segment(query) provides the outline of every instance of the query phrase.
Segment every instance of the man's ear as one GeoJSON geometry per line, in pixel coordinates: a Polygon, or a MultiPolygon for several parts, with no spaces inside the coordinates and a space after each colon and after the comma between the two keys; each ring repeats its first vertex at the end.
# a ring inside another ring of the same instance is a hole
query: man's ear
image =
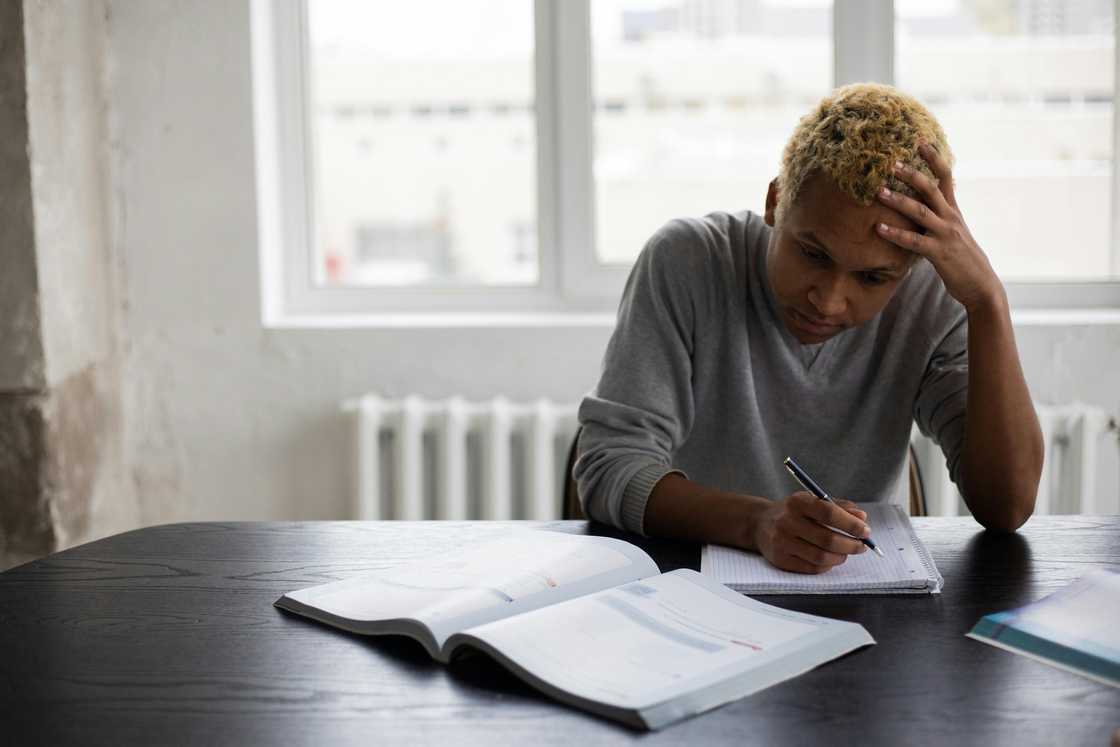
{"type": "Polygon", "coordinates": [[[765,203],[764,222],[773,229],[775,223],[775,213],[779,198],[780,192],[777,178],[773,178],[769,183],[765,203]]]}

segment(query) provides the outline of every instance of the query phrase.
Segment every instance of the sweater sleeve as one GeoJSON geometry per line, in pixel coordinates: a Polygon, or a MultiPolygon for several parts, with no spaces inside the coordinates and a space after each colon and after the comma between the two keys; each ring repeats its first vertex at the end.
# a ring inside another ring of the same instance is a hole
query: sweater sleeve
{"type": "Polygon", "coordinates": [[[659,479],[675,470],[670,465],[671,455],[688,436],[693,424],[692,353],[699,322],[696,314],[705,310],[706,253],[701,236],[687,223],[675,220],[663,228],[647,243],[631,271],[622,296],[616,327],[605,352],[600,380],[595,390],[582,401],[578,415],[582,430],[579,445],[580,455],[573,472],[587,516],[644,535],[643,519],[648,498],[659,479]]]}
{"type": "Polygon", "coordinates": [[[965,430],[968,383],[967,318],[963,309],[953,301],[948,330],[936,346],[928,361],[913,408],[913,417],[922,433],[931,438],[939,445],[945,457],[948,470],[953,482],[959,486],[959,473],[965,430]]]}

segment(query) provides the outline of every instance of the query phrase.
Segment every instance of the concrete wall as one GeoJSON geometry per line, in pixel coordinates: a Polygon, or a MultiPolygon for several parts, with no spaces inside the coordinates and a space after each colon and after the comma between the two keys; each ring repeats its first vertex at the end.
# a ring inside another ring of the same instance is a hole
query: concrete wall
{"type": "Polygon", "coordinates": [[[35,227],[48,384],[58,384],[96,362],[111,357],[115,351],[114,285],[107,224],[108,180],[107,106],[104,76],[106,56],[106,6],[86,0],[40,1],[25,3],[28,104],[31,164],[35,209],[35,227]]]}
{"type": "Polygon", "coordinates": [[[0,285],[0,337],[4,354],[0,356],[0,390],[9,393],[36,391],[45,385],[45,364],[41,337],[36,266],[28,139],[26,65],[22,7],[20,3],[0,3],[0,172],[4,177],[0,182],[0,285]]]}
{"type": "Polygon", "coordinates": [[[133,493],[123,468],[122,412],[119,273],[108,220],[111,195],[106,67],[108,6],[100,0],[37,0],[25,2],[25,19],[30,147],[38,265],[49,400],[48,417],[51,424],[55,523],[63,546],[135,526],[137,515],[133,493]]]}
{"type": "Polygon", "coordinates": [[[136,514],[123,469],[122,407],[115,262],[106,221],[109,183],[105,82],[106,5],[100,2],[73,1],[5,3],[0,10],[0,44],[3,73],[0,141],[4,160],[0,228],[0,312],[0,552],[6,564],[135,524],[136,514]]]}
{"type": "MultiPolygon", "coordinates": [[[[110,32],[117,210],[128,294],[127,323],[130,350],[126,373],[128,450],[144,523],[189,519],[298,519],[346,517],[350,511],[349,432],[337,409],[340,400],[370,390],[393,396],[415,391],[432,396],[577,398],[595,383],[608,328],[440,330],[359,329],[288,331],[261,329],[253,179],[248,8],[244,2],[112,2],[110,32]]],[[[1028,378],[1037,400],[1061,402],[1076,398],[1120,410],[1115,371],[1120,370],[1120,327],[1113,325],[1069,327],[1034,326],[1019,329],[1028,378]]]]}
{"type": "Polygon", "coordinates": [[[46,376],[40,325],[29,159],[27,153],[26,72],[22,6],[18,3],[0,4],[0,174],[6,175],[0,182],[0,304],[0,558],[13,552],[13,545],[18,545],[23,552],[49,546],[52,536],[48,511],[40,499],[44,430],[40,407],[46,376]]]}

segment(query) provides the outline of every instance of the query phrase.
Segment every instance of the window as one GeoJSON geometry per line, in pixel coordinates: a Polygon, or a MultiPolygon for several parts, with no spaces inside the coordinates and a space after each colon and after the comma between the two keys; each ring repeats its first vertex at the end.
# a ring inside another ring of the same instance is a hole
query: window
{"type": "Polygon", "coordinates": [[[1061,0],[995,3],[978,0],[932,3],[925,0],[896,0],[896,79],[899,85],[928,104],[945,127],[959,164],[954,173],[958,197],[973,232],[1005,280],[1092,280],[1120,274],[1111,245],[1114,83],[1113,0],[1061,0]]]}
{"type": "Polygon", "coordinates": [[[592,26],[595,229],[595,256],[599,262],[630,264],[651,234],[671,218],[723,210],[761,209],[768,183],[777,173],[782,149],[799,118],[832,87],[832,2],[667,2],[663,0],[593,0],[592,26]]]}
{"type": "Polygon", "coordinates": [[[312,262],[317,286],[405,286],[534,285],[540,279],[536,243],[536,141],[534,121],[533,13],[531,4],[521,0],[374,2],[367,0],[315,0],[307,4],[307,94],[313,201],[312,262]]]}
{"type": "Polygon", "coordinates": [[[1115,47],[1112,0],[1035,0],[1028,2],[881,0],[701,0],[429,0],[406,4],[367,0],[253,0],[254,88],[263,294],[267,319],[313,314],[458,313],[593,312],[610,318],[630,264],[653,230],[675,216],[760,207],[795,120],[834,85],[855,80],[894,81],[926,102],[943,121],[958,159],[958,191],[966,216],[1020,306],[1120,306],[1120,261],[1115,161],[1115,47]]]}

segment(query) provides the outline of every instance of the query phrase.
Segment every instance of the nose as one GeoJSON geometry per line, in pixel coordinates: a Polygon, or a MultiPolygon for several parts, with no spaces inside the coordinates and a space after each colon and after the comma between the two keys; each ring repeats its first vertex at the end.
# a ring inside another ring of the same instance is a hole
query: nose
{"type": "Polygon", "coordinates": [[[846,309],[847,301],[843,286],[843,281],[838,273],[825,273],[817,277],[808,294],[808,299],[817,314],[822,318],[829,319],[842,316],[846,309]]]}

